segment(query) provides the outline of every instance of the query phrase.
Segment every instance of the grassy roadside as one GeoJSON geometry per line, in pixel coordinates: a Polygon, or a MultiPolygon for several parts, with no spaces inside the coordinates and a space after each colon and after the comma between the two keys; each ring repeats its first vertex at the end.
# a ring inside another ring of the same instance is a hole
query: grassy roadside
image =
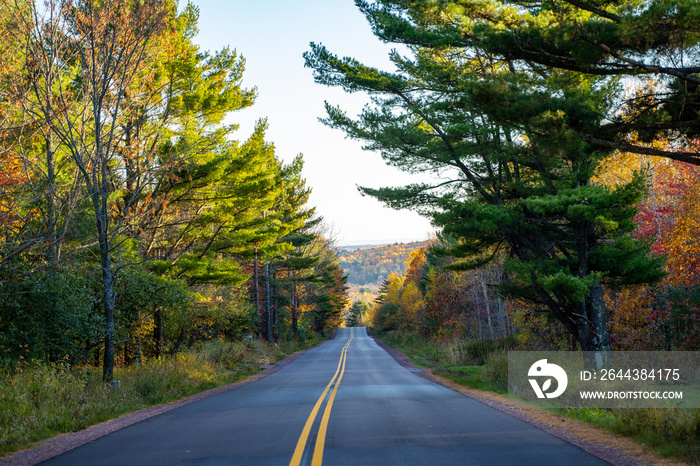
{"type": "MultiPolygon", "coordinates": [[[[551,409],[546,412],[591,424],[611,433],[623,435],[665,457],[694,464],[700,464],[700,409],[551,409]]],[[[478,344],[435,343],[420,337],[404,335],[394,332],[377,335],[388,345],[404,353],[419,367],[430,368],[432,373],[468,388],[503,395],[507,395],[507,356],[506,349],[497,346],[486,350],[478,344]]]]}
{"type": "Polygon", "coordinates": [[[320,340],[309,340],[304,342],[287,342],[270,345],[261,341],[232,342],[210,341],[193,350],[170,357],[146,361],[142,364],[119,368],[115,372],[115,379],[120,381],[119,389],[115,390],[101,382],[101,370],[89,367],[73,368],[61,364],[25,366],[14,375],[0,375],[0,456],[28,447],[35,442],[68,432],[74,432],[136,410],[184,398],[204,390],[236,382],[260,371],[260,365],[274,363],[295,352],[316,345],[320,340]]]}

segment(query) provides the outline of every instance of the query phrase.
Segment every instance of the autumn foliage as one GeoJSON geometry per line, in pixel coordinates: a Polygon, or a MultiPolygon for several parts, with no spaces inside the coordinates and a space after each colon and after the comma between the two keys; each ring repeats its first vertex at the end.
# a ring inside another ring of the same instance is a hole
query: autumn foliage
{"type": "MultiPolygon", "coordinates": [[[[700,324],[697,290],[700,283],[700,170],[697,166],[660,158],[617,153],[608,160],[598,182],[609,183],[627,182],[634,176],[643,176],[647,181],[647,195],[639,205],[639,210],[635,220],[636,226],[635,235],[650,242],[652,253],[665,258],[665,278],[656,286],[638,286],[606,290],[606,300],[611,310],[610,329],[613,341],[617,348],[634,350],[671,348],[690,349],[697,347],[700,324]]],[[[683,147],[689,151],[698,151],[697,141],[685,141],[683,147]]],[[[669,146],[669,142],[657,141],[653,146],[660,147],[669,146]]]]}

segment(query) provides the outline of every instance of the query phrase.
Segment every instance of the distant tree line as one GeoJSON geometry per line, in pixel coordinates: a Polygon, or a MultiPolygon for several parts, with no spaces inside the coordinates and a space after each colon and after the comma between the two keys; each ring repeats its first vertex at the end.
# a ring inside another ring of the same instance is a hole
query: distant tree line
{"type": "Polygon", "coordinates": [[[403,274],[406,259],[410,253],[426,245],[427,241],[422,242],[416,242],[350,250],[339,249],[337,253],[341,267],[348,275],[348,284],[363,285],[383,282],[392,273],[403,274]]]}

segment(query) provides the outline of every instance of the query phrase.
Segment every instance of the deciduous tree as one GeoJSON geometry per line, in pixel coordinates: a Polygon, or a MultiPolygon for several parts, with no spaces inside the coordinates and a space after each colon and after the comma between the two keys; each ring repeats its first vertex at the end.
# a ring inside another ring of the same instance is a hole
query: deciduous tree
{"type": "Polygon", "coordinates": [[[128,125],[123,121],[129,101],[125,97],[137,77],[148,73],[148,64],[158,45],[157,36],[165,29],[170,5],[153,1],[127,3],[108,0],[103,2],[58,0],[32,10],[33,22],[28,51],[30,74],[49,83],[54,83],[49,77],[58,69],[64,69],[72,83],[69,87],[58,86],[59,93],[55,97],[52,84],[34,89],[39,109],[38,114],[50,127],[57,140],[70,154],[77,168],[90,200],[95,223],[95,238],[99,247],[102,281],[102,296],[105,315],[105,350],[103,379],[109,382],[113,379],[114,357],[114,317],[116,286],[113,254],[126,219],[112,217],[120,187],[119,168],[125,168],[119,149],[127,135],[121,130],[128,125]],[[30,59],[44,53],[47,42],[52,46],[52,60],[30,59]]]}

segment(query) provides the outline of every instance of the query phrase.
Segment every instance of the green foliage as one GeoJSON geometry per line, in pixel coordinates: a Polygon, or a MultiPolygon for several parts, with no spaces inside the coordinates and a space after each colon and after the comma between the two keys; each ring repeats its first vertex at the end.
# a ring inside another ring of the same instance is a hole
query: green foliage
{"type": "Polygon", "coordinates": [[[355,301],[350,308],[347,318],[345,322],[345,326],[348,327],[361,326],[365,318],[370,307],[368,303],[364,301],[355,301]]]}
{"type": "Polygon", "coordinates": [[[401,324],[398,313],[400,308],[399,308],[398,304],[392,303],[381,303],[378,307],[375,319],[375,323],[374,327],[379,331],[387,331],[398,330],[401,324]]]}
{"type": "MultiPolygon", "coordinates": [[[[111,1],[77,5],[85,15],[74,15],[59,6],[22,2],[0,13],[0,43],[7,52],[0,60],[0,299],[0,364],[12,370],[32,360],[83,363],[104,357],[106,381],[115,365],[135,363],[221,336],[236,339],[259,333],[258,308],[245,285],[252,276],[251,261],[272,263],[278,274],[283,267],[292,277],[272,277],[281,297],[288,289],[286,285],[314,278],[317,289],[304,304],[318,310],[313,329],[324,329],[337,324],[344,294],[330,255],[318,272],[309,272],[318,260],[302,247],[317,236],[309,232],[321,222],[307,204],[310,193],[302,176],[303,162],[301,154],[285,166],[266,137],[267,121],[260,120],[249,138],[236,140],[237,125],[229,123],[232,113],[252,106],[258,91],[242,87],[246,61],[233,49],[205,52],[194,42],[200,10],[189,2],[178,11],[178,2],[136,2],[121,10],[111,1]],[[92,33],[102,27],[112,27],[113,35],[92,33]],[[96,88],[104,88],[107,94],[91,100],[96,88]],[[107,72],[91,73],[93,66],[104,66],[107,72]],[[126,9],[137,13],[114,19],[126,9]]],[[[143,394],[152,392],[151,382],[143,382],[143,394]]],[[[280,328],[285,326],[286,310],[280,310],[280,328]]],[[[303,331],[309,337],[311,323],[303,331]]]]}
{"type": "Polygon", "coordinates": [[[20,281],[5,281],[0,285],[4,298],[0,303],[0,360],[11,367],[19,363],[23,364],[32,360],[63,361],[70,363],[82,361],[88,356],[92,345],[101,336],[102,317],[97,311],[99,300],[96,293],[98,285],[95,280],[95,268],[75,266],[68,268],[54,268],[37,271],[20,281]]]}
{"type": "Polygon", "coordinates": [[[499,350],[490,353],[484,364],[484,368],[480,375],[482,380],[488,383],[494,384],[500,390],[507,391],[508,387],[508,362],[507,351],[503,350],[499,350]]]}
{"type": "Polygon", "coordinates": [[[458,340],[449,341],[444,344],[447,357],[446,358],[447,362],[454,365],[485,365],[493,353],[502,352],[516,348],[516,342],[514,338],[510,337],[498,340],[474,340],[470,341],[458,340]]]}
{"type": "Polygon", "coordinates": [[[664,347],[679,350],[695,351],[700,345],[700,291],[694,285],[686,286],[681,285],[667,287],[659,293],[659,308],[656,312],[660,324],[664,347]]]}
{"type": "Polygon", "coordinates": [[[692,464],[697,463],[700,459],[699,436],[700,428],[700,414],[697,410],[673,408],[663,409],[601,409],[590,408],[586,409],[575,409],[557,410],[569,417],[591,423],[617,434],[621,434],[633,438],[638,442],[648,446],[664,456],[679,458],[692,464]]]}

